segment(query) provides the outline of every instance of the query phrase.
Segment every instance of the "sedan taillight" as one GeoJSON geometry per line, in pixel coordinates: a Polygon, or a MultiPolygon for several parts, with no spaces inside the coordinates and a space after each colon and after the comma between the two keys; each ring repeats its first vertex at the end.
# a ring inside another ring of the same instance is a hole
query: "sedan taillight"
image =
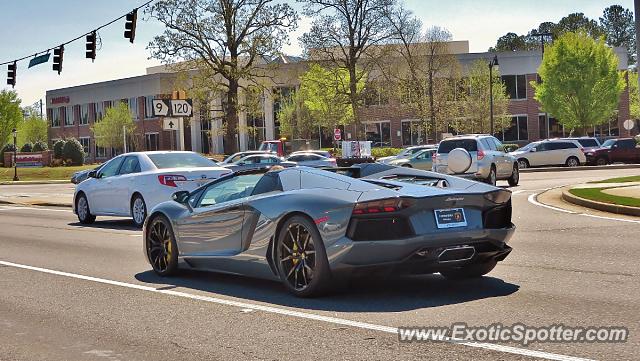
{"type": "Polygon", "coordinates": [[[411,205],[409,200],[400,198],[395,198],[393,199],[386,199],[382,200],[359,203],[356,204],[352,212],[353,215],[371,214],[375,214],[395,212],[402,210],[409,207],[411,205]]]}
{"type": "Polygon", "coordinates": [[[186,181],[187,179],[185,176],[181,175],[159,175],[158,178],[159,182],[163,185],[173,187],[177,187],[176,181],[186,181]]]}

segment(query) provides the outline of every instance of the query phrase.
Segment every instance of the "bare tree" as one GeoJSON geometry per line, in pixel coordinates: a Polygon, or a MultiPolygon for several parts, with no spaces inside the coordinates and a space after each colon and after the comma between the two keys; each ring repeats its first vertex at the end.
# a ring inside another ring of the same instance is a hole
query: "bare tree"
{"type": "Polygon", "coordinates": [[[358,83],[374,63],[366,59],[375,58],[385,47],[379,47],[389,41],[395,33],[395,29],[391,26],[388,15],[397,6],[397,0],[297,0],[308,5],[304,13],[314,19],[310,31],[304,34],[301,39],[308,56],[315,60],[327,62],[329,67],[339,67],[348,70],[348,95],[355,118],[356,128],[355,137],[359,140],[359,120],[357,113],[361,95],[358,89],[358,83]]]}
{"type": "Polygon", "coordinates": [[[264,75],[255,66],[261,62],[274,56],[288,40],[288,33],[297,27],[298,14],[287,4],[278,4],[271,0],[160,0],[153,4],[148,11],[151,15],[162,23],[166,28],[162,34],[155,37],[149,44],[152,56],[166,63],[173,63],[181,61],[192,61],[194,65],[206,68],[214,75],[221,76],[225,81],[222,85],[226,92],[226,104],[224,120],[226,131],[224,135],[225,152],[230,153],[237,151],[236,135],[238,128],[238,95],[241,80],[249,81],[264,75]]]}

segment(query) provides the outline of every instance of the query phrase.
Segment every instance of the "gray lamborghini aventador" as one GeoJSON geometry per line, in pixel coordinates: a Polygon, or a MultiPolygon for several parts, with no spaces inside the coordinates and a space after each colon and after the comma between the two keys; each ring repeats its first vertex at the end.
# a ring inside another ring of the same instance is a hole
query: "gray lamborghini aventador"
{"type": "Polygon", "coordinates": [[[489,272],[511,252],[507,243],[516,228],[511,222],[511,192],[489,185],[442,174],[374,163],[330,170],[301,167],[231,173],[190,193],[185,191],[174,194],[173,200],[159,204],[151,211],[144,228],[144,252],[154,271],[163,276],[172,274],[180,267],[209,270],[279,280],[296,296],[315,295],[352,276],[380,271],[386,273],[439,273],[450,279],[479,277],[489,272]]]}

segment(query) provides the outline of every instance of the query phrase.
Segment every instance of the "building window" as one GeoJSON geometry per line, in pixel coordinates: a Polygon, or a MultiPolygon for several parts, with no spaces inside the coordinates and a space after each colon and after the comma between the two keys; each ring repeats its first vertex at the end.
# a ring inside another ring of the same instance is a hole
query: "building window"
{"type": "Polygon", "coordinates": [[[548,137],[551,138],[555,138],[564,137],[565,135],[565,130],[563,125],[558,122],[555,118],[551,117],[549,117],[549,122],[548,137]]]}
{"type": "Polygon", "coordinates": [[[379,146],[391,146],[391,129],[389,121],[383,121],[379,122],[364,123],[365,130],[366,140],[372,142],[372,146],[376,147],[379,146]]]}
{"type": "Polygon", "coordinates": [[[384,105],[388,104],[388,97],[385,91],[381,88],[374,85],[371,85],[365,89],[364,94],[364,102],[365,106],[369,106],[384,105]]]}
{"type": "Polygon", "coordinates": [[[60,108],[52,108],[50,109],[51,115],[51,127],[59,127],[60,125],[60,108]]]}
{"type": "Polygon", "coordinates": [[[511,118],[511,122],[510,126],[504,129],[502,133],[495,134],[495,136],[503,141],[515,141],[528,140],[528,131],[527,122],[528,118],[525,114],[521,116],[514,116],[511,118]]]}
{"type": "Polygon", "coordinates": [[[525,75],[503,75],[501,78],[511,99],[526,99],[526,79],[525,75]]]}
{"type": "Polygon", "coordinates": [[[402,142],[403,146],[424,144],[425,140],[425,133],[426,135],[424,124],[419,120],[404,120],[401,122],[401,126],[402,142]]]}
{"type": "Polygon", "coordinates": [[[135,97],[131,98],[129,98],[127,103],[131,113],[132,117],[134,120],[138,120],[139,119],[138,110],[138,99],[135,97]]]}
{"type": "Polygon", "coordinates": [[[153,118],[153,102],[154,96],[145,96],[145,108],[144,117],[148,119],[149,118],[153,118]]]}
{"type": "Polygon", "coordinates": [[[246,123],[247,143],[248,149],[253,150],[257,149],[266,138],[266,131],[264,117],[264,93],[254,90],[246,93],[245,105],[248,107],[246,114],[246,123]]]}
{"type": "Polygon", "coordinates": [[[95,148],[96,150],[95,155],[96,153],[96,158],[106,158],[106,148],[102,147],[100,147],[96,145],[95,148]]]}
{"type": "Polygon", "coordinates": [[[68,106],[64,107],[64,114],[65,126],[70,126],[74,124],[74,113],[73,111],[74,107],[72,106],[68,106]]]}
{"type": "Polygon", "coordinates": [[[158,150],[158,141],[159,133],[145,133],[145,146],[147,151],[153,151],[158,150]]]}
{"type": "Polygon", "coordinates": [[[99,102],[95,103],[95,122],[97,122],[101,121],[105,114],[105,107],[103,102],[99,102]]]}
{"type": "Polygon", "coordinates": [[[79,106],[79,115],[80,123],[81,125],[85,125],[89,123],[89,105],[87,104],[83,104],[79,106]]]}
{"type": "Polygon", "coordinates": [[[200,121],[200,127],[201,143],[202,153],[206,154],[210,154],[211,150],[211,120],[201,116],[200,121]]]}
{"type": "Polygon", "coordinates": [[[80,144],[82,145],[85,156],[89,156],[90,154],[90,138],[88,137],[80,137],[79,140],[80,144]]]}

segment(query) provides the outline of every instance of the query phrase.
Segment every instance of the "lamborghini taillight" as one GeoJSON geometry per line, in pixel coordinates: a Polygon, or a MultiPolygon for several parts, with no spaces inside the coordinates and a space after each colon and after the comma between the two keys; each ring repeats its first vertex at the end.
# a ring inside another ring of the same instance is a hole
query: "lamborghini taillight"
{"type": "Polygon", "coordinates": [[[411,205],[409,200],[401,198],[391,198],[393,199],[388,199],[357,203],[354,208],[352,212],[353,215],[374,214],[397,212],[409,207],[411,205]]]}

